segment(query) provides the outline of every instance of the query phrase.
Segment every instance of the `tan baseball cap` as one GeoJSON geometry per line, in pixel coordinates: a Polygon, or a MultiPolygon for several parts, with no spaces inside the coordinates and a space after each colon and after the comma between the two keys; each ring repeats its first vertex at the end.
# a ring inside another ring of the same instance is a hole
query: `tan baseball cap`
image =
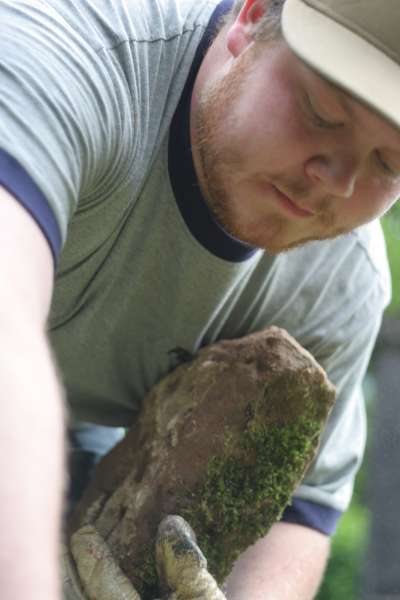
{"type": "Polygon", "coordinates": [[[400,0],[286,0],[283,10],[282,25],[284,37],[294,53],[310,66],[326,78],[364,102],[385,117],[400,129],[400,0]]]}

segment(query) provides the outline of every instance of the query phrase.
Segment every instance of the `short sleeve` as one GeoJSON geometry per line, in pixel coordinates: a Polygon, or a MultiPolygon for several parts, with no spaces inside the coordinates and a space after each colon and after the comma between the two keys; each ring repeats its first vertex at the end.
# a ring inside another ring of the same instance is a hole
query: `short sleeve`
{"type": "Polygon", "coordinates": [[[0,4],[0,184],[10,191],[29,211],[46,235],[56,260],[66,239],[68,224],[79,203],[83,207],[93,201],[95,186],[115,176],[118,153],[118,134],[122,133],[117,97],[121,93],[110,71],[110,66],[102,58],[100,50],[87,43],[50,5],[41,2],[11,1],[0,4]]]}
{"type": "MultiPolygon", "coordinates": [[[[307,307],[307,319],[300,323],[301,333],[298,337],[303,346],[307,348],[321,365],[336,388],[337,396],[335,404],[322,437],[318,453],[292,498],[292,505],[284,512],[283,519],[312,527],[327,534],[333,533],[340,516],[350,506],[355,478],[364,456],[367,432],[365,399],[363,393],[363,383],[380,327],[384,310],[390,299],[390,277],[384,240],[380,226],[377,221],[360,228],[342,239],[338,238],[327,244],[330,252],[318,255],[317,268],[312,272],[315,292],[307,307]]],[[[312,256],[312,247],[303,249],[302,254],[312,256]]]]}
{"type": "MultiPolygon", "coordinates": [[[[336,510],[337,516],[348,508],[351,500],[355,476],[363,458],[366,440],[366,413],[362,385],[379,329],[383,311],[382,294],[377,284],[348,322],[343,324],[337,331],[332,333],[326,348],[327,356],[315,356],[326,370],[329,377],[336,386],[337,392],[337,399],[322,439],[318,454],[301,484],[294,494],[294,498],[318,505],[315,514],[318,521],[318,506],[329,508],[334,512],[325,515],[327,524],[336,510]]],[[[311,527],[313,509],[309,509],[311,527]]]]}

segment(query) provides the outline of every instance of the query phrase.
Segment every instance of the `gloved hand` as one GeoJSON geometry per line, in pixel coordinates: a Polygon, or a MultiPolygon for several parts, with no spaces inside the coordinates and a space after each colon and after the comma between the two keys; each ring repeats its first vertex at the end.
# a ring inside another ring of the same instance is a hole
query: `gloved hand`
{"type": "MultiPolygon", "coordinates": [[[[105,541],[92,526],[85,526],[72,536],[71,543],[72,561],[68,549],[63,549],[62,561],[63,575],[63,600],[141,600],[139,595],[114,560],[105,541]]],[[[193,531],[181,517],[169,516],[162,521],[158,531],[156,543],[156,560],[161,589],[172,590],[167,600],[226,600],[224,595],[207,569],[207,561],[196,543],[193,531]]]]}

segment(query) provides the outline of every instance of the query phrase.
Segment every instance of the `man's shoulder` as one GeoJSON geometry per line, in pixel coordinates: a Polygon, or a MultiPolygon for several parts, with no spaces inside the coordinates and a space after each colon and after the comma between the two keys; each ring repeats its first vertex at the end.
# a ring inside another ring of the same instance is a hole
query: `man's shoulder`
{"type": "Polygon", "coordinates": [[[356,280],[369,280],[374,284],[378,279],[385,288],[389,279],[389,272],[385,242],[381,226],[378,219],[354,230],[349,233],[335,239],[312,243],[299,249],[296,260],[312,266],[321,273],[335,273],[335,277],[345,279],[349,277],[356,280]]]}
{"type": "Polygon", "coordinates": [[[354,244],[354,265],[364,271],[364,275],[361,279],[366,280],[370,277],[370,285],[378,287],[385,306],[390,302],[391,290],[391,279],[384,236],[380,221],[377,219],[367,224],[358,228],[349,234],[354,244]]]}
{"type": "Polygon", "coordinates": [[[378,219],[358,228],[351,233],[352,237],[356,240],[357,246],[365,253],[366,259],[370,262],[372,267],[379,273],[387,277],[388,274],[388,265],[385,241],[381,225],[378,219]]]}
{"type": "MultiPolygon", "coordinates": [[[[185,30],[189,30],[199,25],[207,26],[212,14],[220,2],[220,0],[153,0],[151,4],[146,0],[139,0],[139,4],[143,4],[143,9],[151,5],[149,9],[150,14],[158,16],[166,29],[165,30],[166,36],[175,35],[177,27],[185,30]]],[[[135,12],[138,10],[135,5],[135,12]]]]}
{"type": "MultiPolygon", "coordinates": [[[[206,27],[213,12],[220,0],[135,0],[128,2],[121,0],[111,0],[101,3],[96,0],[81,0],[75,3],[68,0],[46,0],[46,4],[38,4],[38,10],[52,13],[56,27],[63,27],[70,30],[71,34],[83,40],[96,50],[118,48],[120,44],[132,42],[151,42],[163,40],[167,41],[186,32],[194,30],[199,27],[206,27]]],[[[26,9],[27,26],[29,26],[30,12],[26,9]]]]}
{"type": "Polygon", "coordinates": [[[335,239],[311,243],[279,256],[275,269],[276,275],[286,294],[293,295],[298,303],[301,297],[308,311],[317,299],[324,299],[323,303],[319,302],[319,313],[332,310],[344,312],[360,310],[361,303],[367,303],[371,310],[382,308],[390,302],[390,277],[383,234],[379,222],[376,221],[335,239]]]}

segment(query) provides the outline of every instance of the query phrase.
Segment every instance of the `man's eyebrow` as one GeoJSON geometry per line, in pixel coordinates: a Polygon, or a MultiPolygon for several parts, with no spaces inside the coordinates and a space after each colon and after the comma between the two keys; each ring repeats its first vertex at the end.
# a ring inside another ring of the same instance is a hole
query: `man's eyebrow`
{"type": "Polygon", "coordinates": [[[322,76],[319,76],[322,81],[323,81],[337,101],[348,117],[354,121],[356,120],[356,116],[352,108],[350,103],[351,99],[348,93],[337,86],[332,82],[322,76]]]}
{"type": "Polygon", "coordinates": [[[346,93],[340,90],[335,90],[336,96],[341,106],[348,116],[350,118],[353,120],[356,120],[356,116],[352,108],[350,103],[350,99],[348,98],[346,93]]]}

